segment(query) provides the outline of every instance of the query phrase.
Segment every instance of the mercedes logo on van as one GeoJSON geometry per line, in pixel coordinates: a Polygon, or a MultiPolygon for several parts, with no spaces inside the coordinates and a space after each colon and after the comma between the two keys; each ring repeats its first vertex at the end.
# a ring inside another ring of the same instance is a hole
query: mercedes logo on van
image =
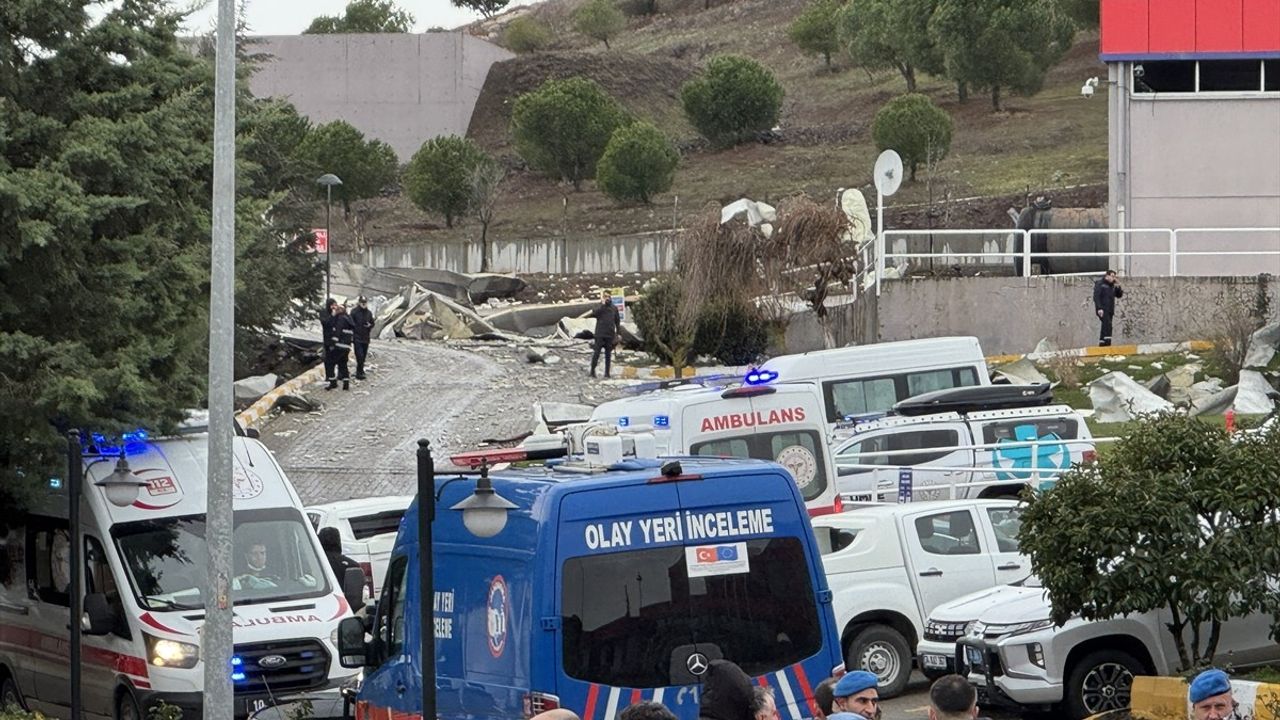
{"type": "Polygon", "coordinates": [[[707,657],[703,653],[695,652],[688,657],[686,663],[687,668],[690,673],[696,676],[701,676],[706,672],[709,666],[707,657]]]}
{"type": "Polygon", "coordinates": [[[261,667],[267,669],[273,669],[278,668],[286,664],[287,660],[283,655],[268,655],[259,659],[258,664],[261,667]]]}

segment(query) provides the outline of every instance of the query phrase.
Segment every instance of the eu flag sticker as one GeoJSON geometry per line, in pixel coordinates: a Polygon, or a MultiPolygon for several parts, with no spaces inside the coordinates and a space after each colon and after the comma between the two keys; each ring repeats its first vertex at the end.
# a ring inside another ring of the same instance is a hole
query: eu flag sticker
{"type": "Polygon", "coordinates": [[[692,578],[745,573],[749,572],[749,557],[745,542],[685,547],[688,577],[692,578]]]}

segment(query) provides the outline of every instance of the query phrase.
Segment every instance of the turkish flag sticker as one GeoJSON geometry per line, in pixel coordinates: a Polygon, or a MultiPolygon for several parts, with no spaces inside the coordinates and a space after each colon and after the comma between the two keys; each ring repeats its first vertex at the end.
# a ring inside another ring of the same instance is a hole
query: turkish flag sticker
{"type": "Polygon", "coordinates": [[[715,547],[701,547],[697,549],[697,561],[701,563],[712,563],[717,561],[717,553],[715,547]]]}

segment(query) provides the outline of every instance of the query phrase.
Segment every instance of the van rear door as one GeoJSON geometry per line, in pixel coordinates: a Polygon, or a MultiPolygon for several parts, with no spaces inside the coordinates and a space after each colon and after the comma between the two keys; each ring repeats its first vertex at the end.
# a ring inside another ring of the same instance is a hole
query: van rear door
{"type": "Polygon", "coordinates": [[[624,707],[645,699],[664,703],[683,720],[694,720],[698,715],[699,678],[710,659],[732,659],[760,683],[774,686],[782,720],[812,718],[812,690],[840,661],[829,602],[812,535],[790,478],[775,467],[741,465],[743,472],[713,472],[704,478],[571,493],[562,500],[557,551],[557,605],[561,632],[557,658],[560,669],[556,690],[562,704],[587,720],[612,720],[624,707]]]}

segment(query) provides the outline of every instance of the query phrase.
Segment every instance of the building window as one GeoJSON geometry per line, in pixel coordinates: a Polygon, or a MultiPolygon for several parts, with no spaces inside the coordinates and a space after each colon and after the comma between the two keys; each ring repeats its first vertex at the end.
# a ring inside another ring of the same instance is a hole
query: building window
{"type": "Polygon", "coordinates": [[[1134,64],[1132,70],[1133,92],[1140,95],[1168,93],[1237,93],[1280,92],[1280,60],[1220,60],[1180,61],[1146,61],[1134,64]]]}
{"type": "Polygon", "coordinates": [[[1133,67],[1133,88],[1136,93],[1182,93],[1195,92],[1195,61],[1159,61],[1153,62],[1136,63],[1133,67]]]}
{"type": "Polygon", "coordinates": [[[1199,92],[1256,92],[1262,90],[1262,62],[1258,60],[1199,61],[1199,92]]]}

